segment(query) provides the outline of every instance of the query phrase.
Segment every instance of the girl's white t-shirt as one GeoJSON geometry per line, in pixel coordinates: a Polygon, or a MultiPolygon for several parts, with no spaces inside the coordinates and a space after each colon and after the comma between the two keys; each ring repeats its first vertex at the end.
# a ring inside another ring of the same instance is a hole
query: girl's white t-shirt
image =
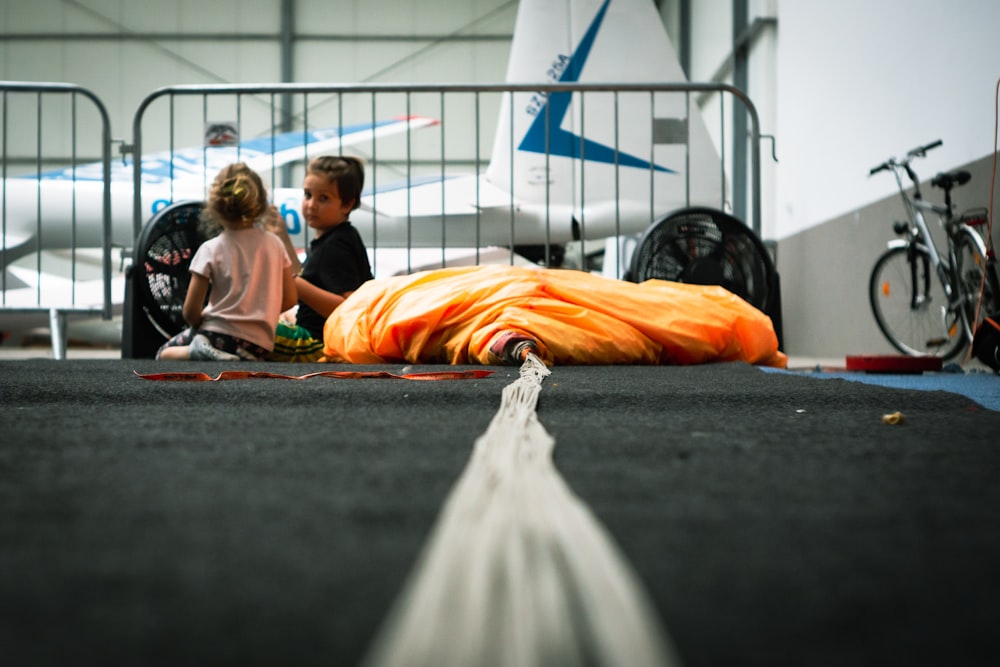
{"type": "Polygon", "coordinates": [[[203,243],[196,252],[190,264],[190,271],[208,279],[211,285],[208,303],[203,311],[203,320],[199,328],[240,338],[253,343],[269,351],[273,349],[275,331],[281,311],[283,270],[292,264],[281,242],[275,235],[254,226],[236,230],[225,230],[218,236],[203,243]]]}

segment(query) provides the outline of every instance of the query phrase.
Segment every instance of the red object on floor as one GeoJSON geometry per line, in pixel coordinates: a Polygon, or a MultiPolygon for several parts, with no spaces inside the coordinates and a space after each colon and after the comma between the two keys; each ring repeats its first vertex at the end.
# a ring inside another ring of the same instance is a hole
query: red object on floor
{"type": "Polygon", "coordinates": [[[883,355],[847,355],[846,360],[847,371],[861,371],[871,373],[921,373],[925,371],[941,371],[943,364],[941,357],[929,356],[883,355]]]}

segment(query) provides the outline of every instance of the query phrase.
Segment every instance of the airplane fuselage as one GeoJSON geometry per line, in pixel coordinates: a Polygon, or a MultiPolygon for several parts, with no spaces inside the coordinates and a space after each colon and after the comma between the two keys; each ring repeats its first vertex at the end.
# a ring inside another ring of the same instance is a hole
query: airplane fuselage
{"type": "MultiPolygon", "coordinates": [[[[476,200],[476,176],[444,180],[444,197],[440,183],[364,196],[361,208],[352,213],[351,220],[370,246],[404,248],[508,246],[567,242],[579,238],[596,238],[640,232],[651,220],[649,207],[633,202],[605,202],[579,208],[566,205],[511,201],[508,194],[506,201],[478,176],[480,199],[476,200]],[[396,214],[382,214],[383,206],[396,214]]],[[[95,181],[8,179],[4,221],[5,247],[15,256],[40,250],[100,247],[103,241],[103,184],[95,181]]],[[[131,248],[135,238],[133,218],[133,189],[129,183],[116,182],[111,185],[111,219],[110,240],[113,247],[131,248]]],[[[302,190],[281,188],[274,190],[272,200],[280,212],[297,247],[306,247],[313,233],[306,229],[301,211],[302,190]]],[[[143,224],[172,202],[205,200],[203,188],[145,187],[142,200],[143,224]]]]}

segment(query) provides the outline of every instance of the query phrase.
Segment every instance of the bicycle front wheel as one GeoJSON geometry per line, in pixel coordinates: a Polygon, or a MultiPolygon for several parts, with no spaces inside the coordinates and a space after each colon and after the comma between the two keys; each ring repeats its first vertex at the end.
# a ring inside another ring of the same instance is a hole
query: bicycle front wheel
{"type": "Polygon", "coordinates": [[[898,351],[911,356],[931,355],[949,359],[959,353],[967,344],[960,313],[957,309],[950,307],[928,252],[919,246],[891,248],[878,258],[871,274],[869,292],[871,306],[878,326],[886,338],[898,351]]]}

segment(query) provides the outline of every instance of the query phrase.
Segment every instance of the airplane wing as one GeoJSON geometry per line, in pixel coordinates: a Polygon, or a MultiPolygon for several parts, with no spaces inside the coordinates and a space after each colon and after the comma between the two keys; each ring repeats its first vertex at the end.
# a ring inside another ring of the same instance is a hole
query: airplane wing
{"type": "Polygon", "coordinates": [[[350,219],[369,244],[377,240],[380,246],[424,247],[475,247],[485,245],[501,246],[562,243],[581,239],[601,239],[643,229],[650,221],[649,201],[626,200],[617,202],[600,198],[578,207],[554,194],[550,202],[537,202],[517,196],[493,183],[486,174],[433,176],[405,181],[363,193],[360,210],[350,219]]]}
{"type": "Polygon", "coordinates": [[[378,215],[390,217],[428,217],[472,214],[479,210],[494,208],[510,208],[512,201],[510,193],[502,190],[480,176],[472,175],[436,175],[407,180],[362,193],[362,209],[372,210],[378,215]]]}
{"type": "MultiPolygon", "coordinates": [[[[175,188],[183,190],[185,185],[196,184],[200,186],[211,179],[222,167],[233,162],[242,161],[261,173],[283,165],[333,151],[340,152],[343,148],[380,138],[438,124],[438,120],[428,117],[410,116],[381,121],[312,130],[300,130],[244,140],[233,146],[204,146],[147,154],[142,157],[142,180],[144,185],[163,185],[173,182],[175,188]]],[[[41,173],[41,180],[59,181],[99,181],[103,180],[102,165],[98,162],[41,173]]],[[[112,181],[131,182],[133,176],[131,159],[112,162],[112,181]]]]}

